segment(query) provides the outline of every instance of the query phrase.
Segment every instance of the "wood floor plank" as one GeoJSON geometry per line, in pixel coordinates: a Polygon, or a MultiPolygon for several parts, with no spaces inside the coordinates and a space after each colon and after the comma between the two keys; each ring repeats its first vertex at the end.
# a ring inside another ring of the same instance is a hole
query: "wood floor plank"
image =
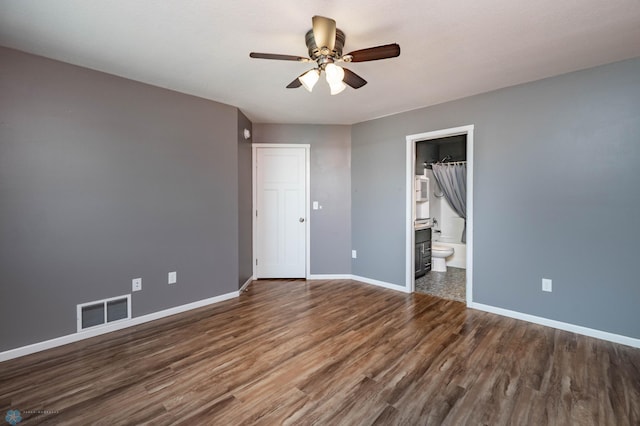
{"type": "Polygon", "coordinates": [[[0,363],[0,413],[14,408],[23,411],[23,424],[113,425],[126,424],[174,425],[179,424],[292,424],[477,425],[640,425],[640,350],[466,308],[464,304],[419,294],[404,294],[352,281],[263,280],[254,282],[238,298],[138,326],[6,362],[0,363]]]}

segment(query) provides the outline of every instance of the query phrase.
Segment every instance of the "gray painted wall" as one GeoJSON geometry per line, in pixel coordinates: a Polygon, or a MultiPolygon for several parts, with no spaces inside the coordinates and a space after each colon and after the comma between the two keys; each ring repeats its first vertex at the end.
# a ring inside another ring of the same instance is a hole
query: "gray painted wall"
{"type": "MultiPolygon", "coordinates": [[[[133,293],[133,315],[138,316],[236,290],[251,274],[250,199],[250,151],[240,132],[251,123],[236,108],[0,47],[0,301],[0,351],[75,332],[75,304],[130,293],[131,278],[143,276],[143,292],[133,293]],[[167,271],[178,270],[178,285],[166,285],[167,271]]],[[[405,135],[475,123],[474,301],[624,335],[640,338],[636,309],[640,288],[634,266],[639,251],[640,175],[635,171],[640,158],[640,58],[526,84],[351,126],[255,124],[253,142],[311,144],[311,198],[324,205],[311,216],[312,274],[355,274],[404,286],[405,135]],[[554,279],[554,293],[540,292],[541,277],[554,279]],[[350,261],[350,248],[358,249],[358,260],[350,261]]]]}
{"type": "Polygon", "coordinates": [[[238,123],[237,130],[238,138],[237,142],[238,156],[238,255],[239,262],[238,279],[238,289],[253,275],[253,267],[252,260],[253,256],[252,237],[252,150],[251,139],[245,139],[243,134],[244,128],[252,132],[252,124],[249,120],[242,112],[238,111],[238,123]]]}
{"type": "Polygon", "coordinates": [[[143,291],[131,294],[134,317],[238,290],[238,204],[239,150],[237,144],[237,108],[0,47],[0,301],[0,351],[76,332],[76,304],[131,293],[131,278],[143,277],[143,291]],[[176,270],[178,281],[174,286],[167,285],[167,272],[176,270]]]}
{"type": "Polygon", "coordinates": [[[350,155],[351,137],[350,126],[334,125],[308,125],[256,124],[254,126],[254,143],[277,143],[310,144],[310,193],[311,201],[318,201],[323,208],[319,210],[311,210],[310,234],[311,238],[311,274],[351,274],[351,268],[351,183],[350,155]]]}
{"type": "Polygon", "coordinates": [[[435,106],[354,125],[352,129],[352,241],[359,254],[352,267],[353,274],[402,285],[405,279],[405,180],[405,135],[471,124],[475,125],[474,172],[474,302],[490,305],[632,337],[640,338],[638,315],[640,288],[637,269],[640,235],[640,172],[640,59],[633,59],[500,90],[435,106]],[[553,279],[553,293],[543,293],[540,286],[542,277],[553,279]]]}

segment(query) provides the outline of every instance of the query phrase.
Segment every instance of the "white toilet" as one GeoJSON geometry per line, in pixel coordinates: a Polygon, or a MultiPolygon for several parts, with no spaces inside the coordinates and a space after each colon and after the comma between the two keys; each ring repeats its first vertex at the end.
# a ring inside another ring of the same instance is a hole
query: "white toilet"
{"type": "Polygon", "coordinates": [[[432,258],[432,271],[441,272],[447,272],[446,258],[454,254],[454,249],[450,247],[441,246],[437,244],[432,244],[431,254],[432,258]]]}

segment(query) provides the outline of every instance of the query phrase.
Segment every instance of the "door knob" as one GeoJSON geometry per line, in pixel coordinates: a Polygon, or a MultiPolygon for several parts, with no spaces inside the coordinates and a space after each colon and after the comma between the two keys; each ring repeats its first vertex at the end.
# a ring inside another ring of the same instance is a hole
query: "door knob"
{"type": "Polygon", "coordinates": [[[299,222],[302,223],[306,220],[305,219],[301,217],[300,219],[299,217],[299,222]]]}

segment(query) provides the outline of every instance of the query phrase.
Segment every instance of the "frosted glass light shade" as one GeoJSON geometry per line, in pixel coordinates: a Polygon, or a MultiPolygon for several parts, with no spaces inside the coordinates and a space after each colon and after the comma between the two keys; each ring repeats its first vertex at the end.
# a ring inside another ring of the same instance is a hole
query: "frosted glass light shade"
{"type": "Polygon", "coordinates": [[[311,92],[314,86],[317,82],[319,78],[320,73],[318,69],[312,69],[307,72],[298,78],[300,82],[301,82],[305,89],[311,92]]]}
{"type": "Polygon", "coordinates": [[[326,79],[329,84],[336,84],[341,83],[344,78],[344,70],[343,68],[332,63],[330,63],[325,66],[326,79]]]}
{"type": "Polygon", "coordinates": [[[341,93],[346,87],[346,86],[342,81],[336,82],[338,83],[333,82],[329,83],[331,95],[335,95],[341,93]]]}

